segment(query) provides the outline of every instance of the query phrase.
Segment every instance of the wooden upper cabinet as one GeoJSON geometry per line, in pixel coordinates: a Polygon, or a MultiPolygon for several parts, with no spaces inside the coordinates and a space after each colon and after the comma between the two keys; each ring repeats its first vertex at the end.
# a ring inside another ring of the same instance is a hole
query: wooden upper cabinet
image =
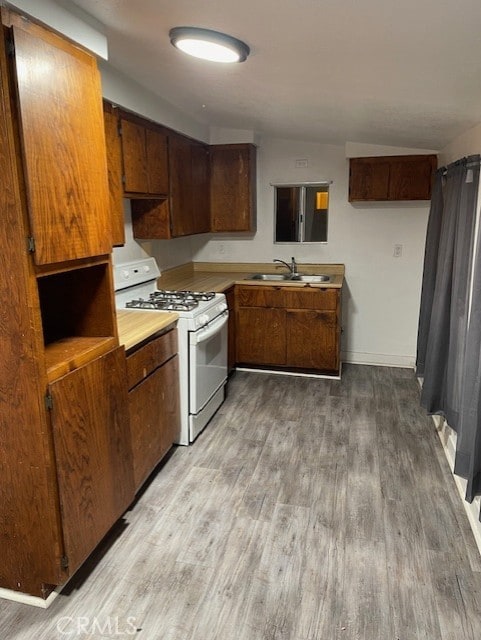
{"type": "Polygon", "coordinates": [[[389,194],[389,179],[390,167],[389,162],[381,158],[368,162],[363,159],[350,159],[350,166],[349,195],[349,201],[364,200],[388,200],[389,194]]]}
{"type": "Polygon", "coordinates": [[[113,246],[119,246],[125,243],[123,201],[122,168],[122,158],[117,109],[108,103],[104,102],[104,122],[106,142],[109,195],[113,246]]]}
{"type": "Polygon", "coordinates": [[[170,206],[171,232],[174,237],[189,235],[194,234],[193,198],[191,168],[191,142],[189,138],[173,133],[169,135],[169,158],[170,180],[170,206]]]}
{"type": "Polygon", "coordinates": [[[123,168],[124,194],[162,196],[168,194],[168,171],[167,148],[167,137],[165,133],[153,125],[134,116],[128,117],[124,115],[120,120],[121,141],[123,168]]]}
{"type": "Polygon", "coordinates": [[[385,157],[351,158],[350,163],[349,188],[349,201],[392,201],[415,200],[429,200],[435,171],[437,166],[437,157],[433,155],[416,155],[412,156],[391,156],[385,157]]]}
{"type": "Polygon", "coordinates": [[[209,209],[209,151],[207,145],[179,134],[172,133],[169,137],[170,198],[170,212],[172,237],[176,237],[208,232],[210,228],[209,209]]]}
{"type": "Polygon", "coordinates": [[[437,159],[435,155],[420,157],[414,156],[393,160],[390,169],[390,199],[395,200],[430,200],[431,196],[431,191],[435,172],[437,167],[437,159]]]}
{"type": "Polygon", "coordinates": [[[192,140],[191,147],[192,198],[194,225],[194,234],[210,232],[210,179],[209,156],[209,146],[192,140]]]}
{"type": "Polygon", "coordinates": [[[169,187],[168,160],[167,139],[166,133],[153,129],[147,128],[145,133],[146,135],[146,148],[148,184],[149,194],[167,194],[169,187]]]}
{"type": "Polygon", "coordinates": [[[225,145],[211,145],[210,150],[210,177],[211,231],[216,232],[256,231],[256,147],[251,144],[229,144],[225,145]]]}
{"type": "Polygon", "coordinates": [[[15,88],[20,142],[28,212],[34,245],[34,259],[38,266],[111,253],[112,248],[106,154],[100,80],[95,58],[91,55],[44,28],[7,12],[2,12],[3,23],[10,28],[6,30],[6,37],[11,39],[13,47],[13,84],[15,88]]]}

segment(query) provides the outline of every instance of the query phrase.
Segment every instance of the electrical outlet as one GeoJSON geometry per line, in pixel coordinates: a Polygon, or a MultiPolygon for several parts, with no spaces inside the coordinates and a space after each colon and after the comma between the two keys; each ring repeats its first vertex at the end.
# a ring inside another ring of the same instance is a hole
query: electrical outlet
{"type": "Polygon", "coordinates": [[[403,249],[403,245],[401,244],[395,244],[394,247],[393,253],[393,257],[397,258],[402,257],[403,249]]]}
{"type": "Polygon", "coordinates": [[[308,160],[306,159],[296,159],[295,164],[295,168],[307,168],[308,166],[308,160]]]}
{"type": "Polygon", "coordinates": [[[219,247],[219,254],[225,254],[225,246],[224,244],[220,244],[219,247]]]}

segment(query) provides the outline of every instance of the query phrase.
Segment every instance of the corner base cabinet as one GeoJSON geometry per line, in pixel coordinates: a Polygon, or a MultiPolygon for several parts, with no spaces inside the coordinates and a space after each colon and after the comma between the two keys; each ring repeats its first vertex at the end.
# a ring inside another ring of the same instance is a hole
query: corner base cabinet
{"type": "Polygon", "coordinates": [[[239,286],[236,289],[236,361],[241,365],[278,368],[289,370],[338,375],[340,370],[341,290],[303,287],[239,286]]]}

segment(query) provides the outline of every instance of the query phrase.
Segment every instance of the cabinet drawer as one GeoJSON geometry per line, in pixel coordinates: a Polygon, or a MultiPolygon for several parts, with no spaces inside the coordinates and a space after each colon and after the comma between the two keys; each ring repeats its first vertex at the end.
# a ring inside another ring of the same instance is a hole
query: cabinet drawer
{"type": "Polygon", "coordinates": [[[284,296],[282,287],[262,286],[240,286],[236,288],[236,303],[238,307],[268,307],[272,308],[284,306],[284,296]]]}
{"type": "Polygon", "coordinates": [[[153,371],[177,353],[177,333],[175,329],[152,340],[127,357],[127,371],[128,389],[132,388],[153,371]]]}
{"type": "Polygon", "coordinates": [[[285,308],[292,309],[306,309],[329,310],[336,310],[339,292],[337,289],[305,288],[299,289],[290,288],[284,287],[283,301],[285,308]]]}
{"type": "Polygon", "coordinates": [[[339,289],[326,289],[311,287],[286,287],[251,286],[247,287],[239,287],[236,291],[237,307],[262,307],[296,309],[336,310],[339,292],[339,289]]]}

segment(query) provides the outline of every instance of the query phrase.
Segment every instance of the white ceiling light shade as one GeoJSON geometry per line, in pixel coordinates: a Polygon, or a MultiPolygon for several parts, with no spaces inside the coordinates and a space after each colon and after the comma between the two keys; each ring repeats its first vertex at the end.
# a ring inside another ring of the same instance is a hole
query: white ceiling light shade
{"type": "Polygon", "coordinates": [[[211,30],[193,27],[177,27],[170,30],[169,35],[171,43],[177,48],[192,56],[211,61],[225,63],[242,62],[246,60],[250,52],[249,47],[243,42],[231,36],[211,30]]]}

